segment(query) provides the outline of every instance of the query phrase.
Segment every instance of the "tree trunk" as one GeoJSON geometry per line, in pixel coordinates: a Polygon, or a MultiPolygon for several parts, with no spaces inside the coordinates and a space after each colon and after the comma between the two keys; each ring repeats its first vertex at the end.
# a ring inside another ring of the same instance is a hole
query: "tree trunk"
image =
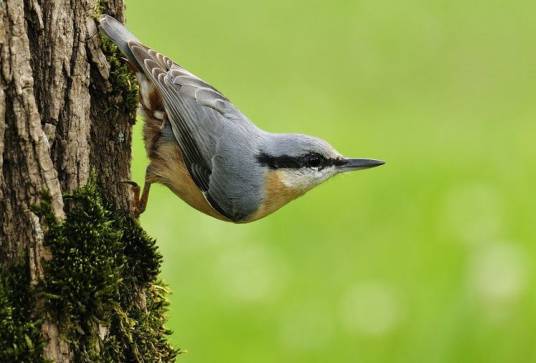
{"type": "Polygon", "coordinates": [[[164,295],[156,280],[160,259],[151,240],[146,236],[129,214],[131,200],[128,186],[122,182],[130,178],[131,128],[134,122],[137,99],[134,79],[120,60],[116,49],[99,35],[96,19],[104,12],[123,20],[123,0],[0,0],[0,256],[1,268],[0,291],[0,361],[39,361],[47,359],[56,362],[88,361],[172,361],[176,353],[166,342],[162,315],[165,304],[164,295]]]}

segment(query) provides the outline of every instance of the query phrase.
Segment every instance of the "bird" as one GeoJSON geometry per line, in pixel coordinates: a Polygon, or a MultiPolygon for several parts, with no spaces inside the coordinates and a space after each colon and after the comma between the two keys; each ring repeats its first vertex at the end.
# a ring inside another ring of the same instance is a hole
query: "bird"
{"type": "Polygon", "coordinates": [[[144,118],[143,134],[146,151],[150,162],[146,169],[145,181],[142,193],[136,181],[125,181],[132,186],[134,193],[133,213],[137,218],[146,208],[151,184],[158,183],[165,185],[176,195],[194,208],[208,215],[224,221],[236,223],[247,223],[263,218],[337,174],[376,167],[385,163],[381,160],[344,157],[327,142],[319,138],[297,133],[272,133],[258,127],[218,90],[164,55],[140,42],[121,22],[105,14],[99,21],[99,28],[118,48],[131,69],[135,72],[139,87],[139,112],[144,118]]]}

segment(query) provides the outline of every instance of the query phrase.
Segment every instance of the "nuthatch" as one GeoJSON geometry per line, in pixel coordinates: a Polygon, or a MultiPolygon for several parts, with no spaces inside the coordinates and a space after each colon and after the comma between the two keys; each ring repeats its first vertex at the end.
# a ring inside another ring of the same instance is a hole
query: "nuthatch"
{"type": "Polygon", "coordinates": [[[151,184],[157,182],[164,184],[188,204],[202,212],[219,219],[239,223],[250,222],[264,217],[331,177],[342,172],[364,169],[382,165],[383,161],[368,159],[350,159],[344,157],[325,141],[314,137],[298,134],[279,134],[266,132],[255,125],[215,88],[158,52],[142,44],[122,24],[106,14],[100,21],[100,28],[118,47],[136,74],[139,83],[141,111],[145,118],[144,129],[144,140],[150,163],[146,170],[145,183],[141,197],[138,185],[133,182],[136,202],[135,214],[139,215],[145,209],[151,184]]]}

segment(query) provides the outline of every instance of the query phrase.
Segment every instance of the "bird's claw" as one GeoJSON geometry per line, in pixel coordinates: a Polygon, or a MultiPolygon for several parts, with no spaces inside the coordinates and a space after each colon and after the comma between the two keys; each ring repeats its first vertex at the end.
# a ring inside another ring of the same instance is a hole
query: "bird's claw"
{"type": "Polygon", "coordinates": [[[138,218],[145,208],[145,207],[140,199],[140,189],[139,185],[135,181],[129,180],[123,180],[125,181],[121,181],[121,183],[129,185],[134,195],[132,212],[137,220],[137,218],[138,218]]]}

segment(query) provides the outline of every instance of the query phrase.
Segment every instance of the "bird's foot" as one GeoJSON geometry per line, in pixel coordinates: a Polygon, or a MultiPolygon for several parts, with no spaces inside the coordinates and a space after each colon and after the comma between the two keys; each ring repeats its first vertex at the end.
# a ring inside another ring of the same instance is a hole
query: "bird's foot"
{"type": "Polygon", "coordinates": [[[129,180],[127,181],[122,181],[121,183],[127,184],[130,186],[134,196],[132,212],[133,213],[135,218],[137,219],[141,213],[145,210],[147,199],[142,197],[141,199],[140,196],[140,190],[141,190],[138,184],[134,181],[129,180]]]}

